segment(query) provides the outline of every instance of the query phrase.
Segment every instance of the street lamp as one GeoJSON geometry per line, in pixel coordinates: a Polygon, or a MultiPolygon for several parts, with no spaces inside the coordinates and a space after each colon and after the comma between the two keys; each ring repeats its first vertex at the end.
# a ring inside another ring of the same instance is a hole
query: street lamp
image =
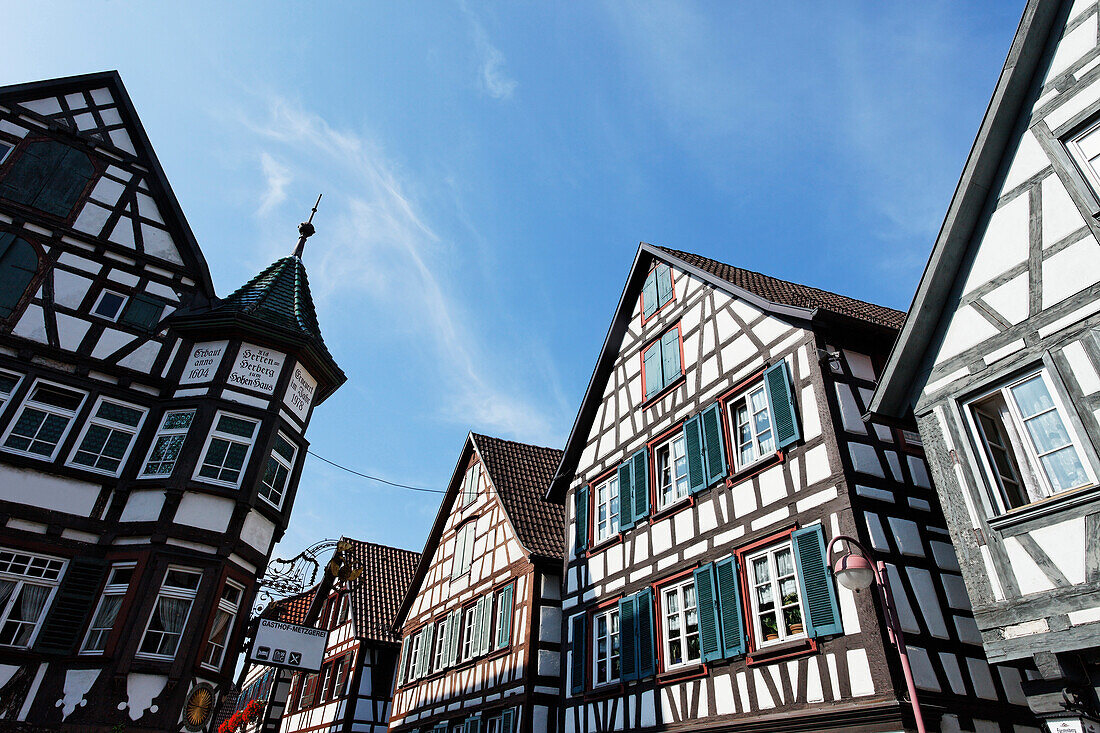
{"type": "Polygon", "coordinates": [[[877,585],[884,610],[889,638],[898,650],[903,673],[910,697],[918,733],[926,733],[902,630],[887,582],[887,568],[884,562],[874,562],[867,550],[854,538],[842,534],[833,538],[829,546],[830,565],[839,584],[850,590],[857,591],[868,588],[873,582],[877,585]],[[834,555],[834,548],[842,542],[848,545],[842,552],[834,555]]]}

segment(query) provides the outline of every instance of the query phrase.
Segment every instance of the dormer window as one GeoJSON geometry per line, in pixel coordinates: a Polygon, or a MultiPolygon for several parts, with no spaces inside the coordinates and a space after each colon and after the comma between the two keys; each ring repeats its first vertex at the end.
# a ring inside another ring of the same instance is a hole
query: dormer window
{"type": "Polygon", "coordinates": [[[650,271],[644,283],[642,295],[642,306],[643,320],[651,317],[665,305],[673,299],[674,293],[670,266],[665,263],[658,263],[654,269],[650,271]]]}

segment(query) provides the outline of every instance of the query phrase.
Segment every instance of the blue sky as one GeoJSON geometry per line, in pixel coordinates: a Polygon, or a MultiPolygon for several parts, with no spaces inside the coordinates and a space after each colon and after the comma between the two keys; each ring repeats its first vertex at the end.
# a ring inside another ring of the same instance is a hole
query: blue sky
{"type": "MultiPolygon", "coordinates": [[[[325,337],[350,381],[315,412],[308,436],[319,455],[393,481],[441,489],[449,478],[468,429],[560,448],[567,436],[639,240],[665,245],[897,308],[907,308],[1016,28],[1024,1],[887,3],[493,2],[155,3],[117,0],[10,4],[0,84],[110,69],[119,70],[209,262],[218,294],[225,295],[295,245],[296,229],[320,191],[325,195],[305,257],[325,337]]],[[[397,490],[354,477],[308,458],[289,530],[279,552],[292,554],[312,540],[340,534],[420,550],[438,505],[438,496],[397,490]]]]}

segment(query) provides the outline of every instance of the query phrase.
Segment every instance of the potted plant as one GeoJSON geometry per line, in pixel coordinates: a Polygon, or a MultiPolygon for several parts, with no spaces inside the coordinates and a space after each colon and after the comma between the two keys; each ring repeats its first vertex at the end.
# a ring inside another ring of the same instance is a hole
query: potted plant
{"type": "Polygon", "coordinates": [[[765,641],[775,641],[778,637],[778,628],[776,619],[774,615],[768,615],[762,619],[762,630],[765,641]]]}

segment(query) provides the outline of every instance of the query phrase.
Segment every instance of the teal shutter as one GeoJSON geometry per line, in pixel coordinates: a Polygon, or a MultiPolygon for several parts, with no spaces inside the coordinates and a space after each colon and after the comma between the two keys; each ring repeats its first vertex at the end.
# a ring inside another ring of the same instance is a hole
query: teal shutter
{"type": "Polygon", "coordinates": [[[104,561],[97,559],[76,558],[71,560],[61,585],[40,631],[34,648],[36,652],[46,654],[70,654],[95,603],[107,565],[104,561]]]}
{"type": "Polygon", "coordinates": [[[633,527],[635,520],[633,512],[634,508],[632,474],[631,476],[631,463],[629,459],[619,466],[617,474],[619,486],[620,532],[633,527]]]}
{"type": "Polygon", "coordinates": [[[575,504],[575,518],[574,522],[575,540],[575,554],[582,554],[588,547],[589,526],[588,513],[589,505],[589,486],[585,485],[579,488],[574,494],[575,504]]]}
{"type": "Polygon", "coordinates": [[[421,654],[424,660],[423,669],[425,675],[432,673],[433,654],[432,653],[433,649],[435,625],[430,619],[424,632],[421,649],[421,654]]]}
{"type": "Polygon", "coordinates": [[[639,679],[637,672],[638,668],[637,660],[638,648],[636,637],[635,608],[635,596],[631,596],[620,599],[619,603],[620,625],[620,676],[622,681],[627,682],[639,679]]]}
{"type": "Polygon", "coordinates": [[[503,712],[502,716],[501,733],[514,733],[515,729],[515,708],[509,708],[503,712]]]}
{"type": "Polygon", "coordinates": [[[402,641],[401,649],[399,657],[397,673],[397,686],[399,687],[404,684],[406,676],[405,671],[405,666],[411,639],[409,636],[405,636],[402,641]]]}
{"type": "Polygon", "coordinates": [[[490,636],[492,624],[492,617],[493,605],[492,603],[493,595],[490,593],[483,595],[480,601],[482,609],[479,632],[479,653],[483,655],[489,652],[491,648],[491,641],[490,636]]]}
{"type": "Polygon", "coordinates": [[[24,205],[32,205],[51,177],[64,157],[69,147],[59,142],[51,140],[28,143],[13,163],[0,186],[0,196],[24,205]]]}
{"type": "Polygon", "coordinates": [[[719,635],[720,629],[714,575],[714,564],[708,564],[694,570],[694,575],[701,656],[703,662],[710,662],[717,659],[721,659],[723,655],[719,635]]]}
{"type": "Polygon", "coordinates": [[[141,329],[152,331],[156,329],[164,309],[164,302],[141,294],[131,296],[124,311],[119,320],[123,322],[141,329]]]}
{"type": "Polygon", "coordinates": [[[86,154],[73,148],[67,146],[57,166],[36,197],[32,205],[39,210],[66,219],[71,213],[89,182],[95,174],[94,166],[86,154]]]}
{"type": "Polygon", "coordinates": [[[798,441],[801,436],[797,419],[791,382],[785,359],[766,369],[763,377],[771,409],[777,449],[781,449],[798,441]]]}
{"type": "Polygon", "coordinates": [[[803,595],[802,600],[806,617],[805,624],[807,636],[814,637],[843,633],[836,592],[827,562],[824,532],[820,523],[792,532],[791,540],[798,577],[803,595]]]}
{"type": "Polygon", "coordinates": [[[695,415],[684,422],[685,447],[690,491],[694,493],[700,492],[708,487],[704,457],[703,433],[701,425],[700,415],[695,415]]]}
{"type": "Polygon", "coordinates": [[[585,652],[586,630],[586,614],[582,612],[572,618],[572,639],[571,646],[572,650],[571,665],[571,693],[575,695],[583,692],[585,688],[585,680],[586,656],[585,652]]]}
{"type": "Polygon", "coordinates": [[[514,587],[514,583],[509,585],[499,594],[499,602],[501,605],[498,616],[500,625],[497,631],[496,648],[500,649],[508,646],[510,642],[511,633],[514,587]]]}
{"type": "Polygon", "coordinates": [[[661,343],[663,374],[663,386],[670,384],[681,376],[681,356],[680,333],[677,327],[662,336],[661,343]]]}
{"type": "Polygon", "coordinates": [[[671,300],[673,295],[672,286],[671,274],[669,265],[662,263],[656,267],[656,283],[658,307],[662,306],[671,300]]]}
{"type": "Polygon", "coordinates": [[[739,577],[736,557],[730,557],[715,563],[718,603],[721,626],[722,654],[724,658],[731,658],[745,654],[745,640],[739,589],[739,577]]]}
{"type": "Polygon", "coordinates": [[[32,245],[10,233],[0,233],[0,318],[7,318],[12,314],[27,290],[37,272],[39,264],[38,256],[32,245]]]}
{"type": "Polygon", "coordinates": [[[654,271],[651,271],[647,277],[644,284],[642,294],[643,313],[646,318],[650,317],[658,307],[658,290],[657,279],[654,271]]]}
{"type": "Polygon", "coordinates": [[[664,385],[662,374],[661,347],[660,342],[655,342],[644,352],[643,360],[646,400],[660,392],[664,385]]]}
{"type": "Polygon", "coordinates": [[[461,609],[455,609],[449,614],[448,629],[448,638],[446,654],[446,666],[451,667],[457,663],[457,657],[459,649],[459,642],[461,630],[461,609]]]}
{"type": "Polygon", "coordinates": [[[706,482],[709,487],[726,476],[727,470],[726,459],[724,453],[724,436],[722,424],[722,409],[720,404],[716,403],[707,408],[701,415],[701,424],[706,470],[706,482]]]}
{"type": "Polygon", "coordinates": [[[647,449],[643,448],[633,454],[631,458],[632,498],[633,503],[632,520],[636,523],[642,518],[648,516],[650,507],[649,499],[648,478],[649,472],[648,468],[647,449]]]}
{"type": "Polygon", "coordinates": [[[481,713],[475,713],[466,719],[464,726],[464,733],[480,733],[481,725],[481,713]]]}
{"type": "Polygon", "coordinates": [[[645,588],[635,596],[635,609],[638,652],[638,678],[643,679],[654,675],[656,671],[655,666],[655,635],[653,595],[651,589],[645,588]]]}

